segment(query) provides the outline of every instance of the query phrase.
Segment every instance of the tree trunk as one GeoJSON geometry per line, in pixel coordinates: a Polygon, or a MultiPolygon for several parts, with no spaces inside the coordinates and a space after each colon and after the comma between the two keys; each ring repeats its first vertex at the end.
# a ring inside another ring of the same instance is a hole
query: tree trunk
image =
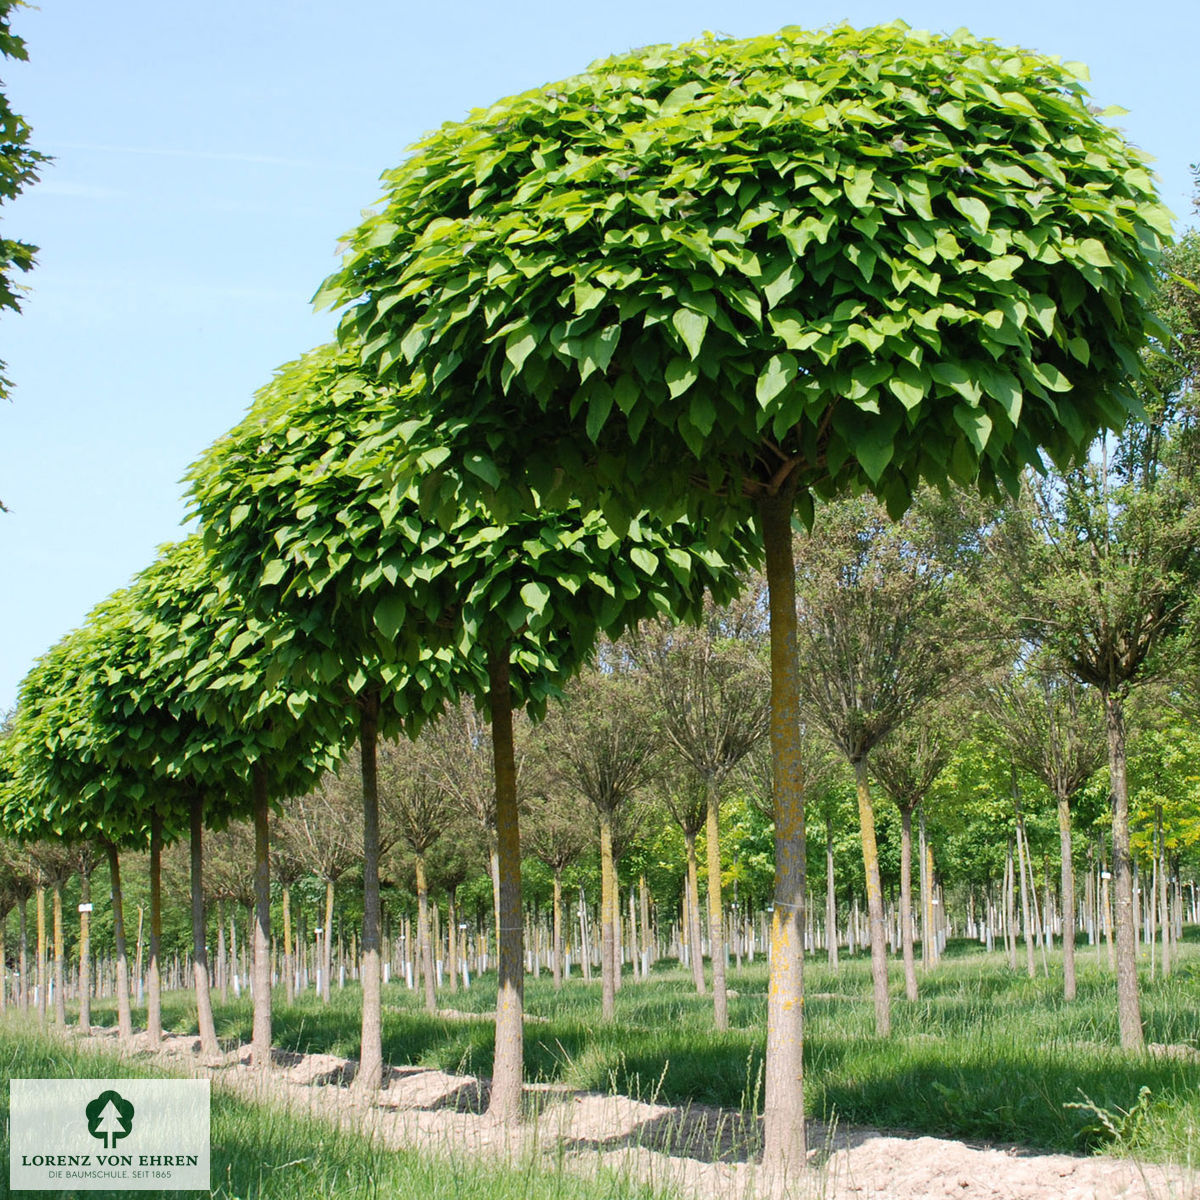
{"type": "Polygon", "coordinates": [[[1115,906],[1118,1012],[1121,1046],[1125,1049],[1140,1049],[1144,1043],[1137,974],[1135,920],[1132,884],[1125,727],[1122,696],[1106,689],[1102,694],[1105,708],[1112,803],[1112,845],[1115,906]]]}
{"type": "Polygon", "coordinates": [[[428,886],[424,854],[416,854],[415,859],[415,866],[418,907],[418,933],[419,951],[424,982],[424,1001],[426,1010],[431,1013],[437,1013],[436,983],[433,949],[430,927],[430,917],[428,899],[428,886]]]}
{"type": "Polygon", "coordinates": [[[698,894],[698,867],[696,851],[696,835],[685,831],[685,844],[687,860],[687,914],[689,953],[693,978],[698,994],[704,994],[706,990],[703,963],[698,894]]]}
{"type": "Polygon", "coordinates": [[[649,893],[645,874],[643,871],[639,877],[639,919],[641,931],[641,947],[643,959],[642,979],[648,978],[651,965],[655,957],[651,945],[651,938],[649,904],[649,893]]]}
{"type": "Polygon", "coordinates": [[[1015,771],[1013,777],[1013,796],[1016,819],[1017,867],[1019,875],[1020,903],[1026,948],[1027,974],[1030,979],[1034,978],[1036,973],[1033,925],[1029,902],[1026,871],[1026,846],[1022,821],[1016,789],[1015,771]]]}
{"type": "Polygon", "coordinates": [[[334,883],[332,879],[325,879],[324,941],[321,949],[323,958],[322,965],[321,996],[323,1003],[330,1004],[330,999],[332,960],[332,930],[334,899],[334,883]]]}
{"type": "Polygon", "coordinates": [[[448,982],[450,993],[456,993],[459,989],[459,981],[460,959],[462,952],[459,944],[458,915],[456,900],[456,888],[452,885],[448,890],[447,941],[447,951],[449,962],[448,982]]]}
{"type": "Polygon", "coordinates": [[[915,967],[912,903],[912,806],[901,805],[901,859],[900,878],[901,940],[906,992],[907,999],[913,1003],[919,998],[915,967]]]}
{"type": "Polygon", "coordinates": [[[38,1011],[40,1023],[45,1026],[47,1018],[47,948],[45,886],[39,884],[36,890],[36,903],[37,997],[38,1011]]]}
{"type": "Polygon", "coordinates": [[[379,851],[379,820],[377,770],[377,745],[379,698],[378,692],[368,692],[360,700],[360,741],[363,808],[363,850],[364,906],[361,948],[360,973],[362,996],[360,1061],[352,1085],[355,1093],[370,1095],[379,1090],[383,1081],[380,932],[379,851]]]}
{"type": "Polygon", "coordinates": [[[553,986],[556,991],[561,989],[563,981],[563,960],[564,954],[562,920],[562,865],[555,865],[553,877],[553,959],[552,964],[553,986]]]}
{"type": "Polygon", "coordinates": [[[285,1002],[290,1005],[295,1001],[295,987],[292,930],[290,884],[283,883],[281,889],[281,903],[283,923],[283,970],[285,986],[285,1002]]]}
{"type": "Polygon", "coordinates": [[[803,1089],[803,945],[806,862],[804,788],[796,632],[795,575],[791,524],[795,486],[790,478],[778,494],[765,496],[758,504],[758,518],[763,538],[769,594],[771,685],[770,723],[775,841],[775,875],[771,921],[764,1107],[764,1172],[778,1180],[797,1176],[806,1165],[803,1089]]]}
{"type": "Polygon", "coordinates": [[[190,841],[191,897],[193,948],[193,969],[198,1025],[202,1055],[215,1057],[219,1052],[219,1045],[216,1037],[210,989],[206,937],[206,920],[203,887],[203,802],[199,795],[192,797],[190,808],[190,841]]]}
{"type": "Polygon", "coordinates": [[[709,778],[706,782],[706,834],[710,953],[713,975],[714,1021],[717,1029],[722,1032],[728,1029],[728,1010],[719,833],[719,793],[715,780],[709,778]]]}
{"type": "Polygon", "coordinates": [[[55,1023],[61,1027],[66,1026],[64,951],[63,909],[62,898],[62,879],[56,878],[53,885],[53,939],[54,963],[55,1023]]]}
{"type": "Polygon", "coordinates": [[[863,758],[854,763],[869,917],[872,973],[877,1036],[889,1036],[891,1030],[887,954],[882,891],[880,877],[874,815],[869,786],[867,761],[863,758]]]}
{"type": "Polygon", "coordinates": [[[826,837],[826,927],[827,957],[829,965],[837,972],[839,965],[836,888],[832,815],[827,814],[825,823],[826,837]]]}
{"type": "Polygon", "coordinates": [[[508,639],[489,646],[488,667],[495,785],[499,915],[498,940],[498,983],[493,1077],[487,1115],[505,1124],[519,1121],[522,1114],[523,1062],[523,986],[524,982],[521,859],[508,639]]]}
{"type": "Polygon", "coordinates": [[[614,971],[615,943],[613,925],[613,876],[612,815],[609,809],[600,809],[601,903],[601,954],[602,1018],[610,1022],[615,1016],[615,992],[614,971]]]}
{"type": "MultiPolygon", "coordinates": [[[[91,869],[86,867],[81,871],[80,896],[81,902],[79,948],[79,1027],[85,1032],[90,1032],[91,1022],[91,960],[90,939],[91,869]]],[[[4,959],[0,953],[0,963],[4,959]]]]}
{"type": "Polygon", "coordinates": [[[270,935],[269,802],[265,767],[261,762],[255,764],[252,775],[254,836],[255,842],[253,958],[253,1015],[251,1061],[256,1068],[266,1070],[270,1068],[272,1035],[270,935]]]}
{"type": "Polygon", "coordinates": [[[490,852],[490,860],[493,900],[493,913],[496,944],[496,954],[498,954],[499,933],[501,922],[501,897],[499,852],[496,838],[493,834],[491,839],[490,852]]]}
{"type": "Polygon", "coordinates": [[[161,984],[161,948],[162,914],[161,876],[163,838],[163,819],[158,809],[151,812],[150,867],[150,907],[151,911],[147,1000],[147,1029],[150,1046],[155,1047],[161,1043],[162,1035],[161,984]]]}
{"type": "Polygon", "coordinates": [[[1075,883],[1073,863],[1071,819],[1068,795],[1058,795],[1057,800],[1057,810],[1060,840],[1064,987],[1064,1000],[1069,1002],[1075,1000],[1077,989],[1075,955],[1075,883]]]}
{"type": "Polygon", "coordinates": [[[1171,944],[1173,927],[1168,880],[1169,875],[1163,824],[1162,804],[1156,804],[1155,811],[1159,889],[1159,907],[1162,917],[1161,923],[1162,929],[1162,973],[1164,978],[1170,977],[1172,966],[1172,949],[1171,944]]]}
{"type": "Polygon", "coordinates": [[[18,901],[19,940],[20,1007],[24,1010],[28,1009],[30,1005],[29,970],[28,957],[28,915],[27,911],[28,897],[24,896],[18,901]]]}
{"type": "Polygon", "coordinates": [[[127,1041],[132,1038],[132,1023],[128,967],[118,849],[115,843],[109,842],[106,846],[110,870],[113,923],[116,958],[116,979],[118,1010],[118,1035],[120,1040],[127,1041]]]}

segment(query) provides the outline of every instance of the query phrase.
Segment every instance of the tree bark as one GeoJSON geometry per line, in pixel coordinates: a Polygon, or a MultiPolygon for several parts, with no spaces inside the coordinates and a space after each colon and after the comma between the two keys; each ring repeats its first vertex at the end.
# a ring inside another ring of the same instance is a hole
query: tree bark
{"type": "Polygon", "coordinates": [[[28,951],[28,896],[23,896],[18,903],[19,941],[20,1007],[24,1010],[28,1010],[30,1002],[28,951]]]}
{"type": "Polygon", "coordinates": [[[200,795],[192,796],[190,808],[190,841],[191,897],[193,946],[193,971],[197,1010],[198,1029],[202,1054],[206,1056],[216,1056],[219,1052],[212,1007],[206,939],[206,919],[203,886],[203,803],[200,795]]]}
{"type": "Polygon", "coordinates": [[[129,1041],[132,1037],[132,1020],[130,998],[129,976],[118,849],[115,843],[109,841],[106,846],[110,870],[112,907],[116,960],[116,977],[118,1012],[118,1035],[120,1040],[129,1041]]]}
{"type": "Polygon", "coordinates": [[[163,823],[161,814],[157,809],[151,812],[150,863],[150,907],[151,911],[147,997],[147,1034],[152,1047],[160,1045],[162,1037],[161,979],[161,948],[162,914],[161,875],[163,839],[163,823]]]}
{"type": "Polygon", "coordinates": [[[1137,974],[1135,920],[1133,901],[1125,727],[1122,698],[1118,692],[1106,689],[1102,694],[1105,709],[1112,802],[1112,845],[1115,906],[1118,1013],[1121,1046],[1125,1049],[1141,1049],[1144,1043],[1137,974]]]}
{"type": "Polygon", "coordinates": [[[281,889],[281,904],[283,923],[283,970],[285,986],[285,1003],[292,1004],[295,999],[295,987],[292,930],[290,884],[283,883],[281,889]]]}
{"type": "Polygon", "coordinates": [[[56,878],[53,885],[53,939],[54,963],[55,1023],[63,1028],[66,1024],[65,991],[63,908],[62,891],[62,879],[56,878]]]}
{"type": "Polygon", "coordinates": [[[709,778],[706,782],[706,838],[710,952],[713,976],[714,1017],[716,1028],[722,1032],[728,1029],[728,1011],[719,834],[719,793],[715,779],[709,778]]]}
{"type": "Polygon", "coordinates": [[[643,966],[642,975],[643,979],[648,978],[651,966],[655,956],[651,943],[651,934],[649,904],[649,893],[645,873],[639,875],[639,918],[641,930],[641,946],[643,958],[643,966]]]}
{"type": "Polygon", "coordinates": [[[489,647],[488,668],[495,784],[499,915],[498,940],[498,984],[493,1078],[487,1115],[505,1124],[519,1121],[522,1114],[523,1076],[523,1007],[524,959],[520,838],[510,678],[510,644],[506,638],[489,647]]]}
{"type": "Polygon", "coordinates": [[[90,1032],[91,1022],[91,970],[90,925],[91,914],[86,906],[91,905],[91,871],[86,867],[81,873],[81,905],[84,906],[80,914],[79,958],[79,1027],[85,1032],[90,1032]]]}
{"type": "Polygon", "coordinates": [[[797,1175],[806,1165],[803,1089],[803,943],[806,865],[804,783],[800,728],[800,707],[796,628],[795,576],[791,520],[794,502],[794,483],[789,479],[778,494],[765,496],[759,503],[757,514],[764,543],[769,602],[771,683],[770,727],[775,835],[775,875],[771,921],[764,1107],[764,1171],[778,1180],[797,1175]]]}
{"type": "Polygon", "coordinates": [[[377,748],[379,697],[378,692],[370,692],[362,697],[360,704],[360,741],[363,806],[363,848],[364,906],[360,966],[362,998],[360,1063],[351,1086],[356,1093],[369,1095],[379,1090],[383,1083],[380,929],[379,856],[379,822],[377,768],[377,748]]]}
{"type": "Polygon", "coordinates": [[[890,1036],[891,1029],[886,938],[883,903],[873,807],[870,793],[867,762],[864,757],[854,763],[870,927],[872,975],[877,1036],[890,1036]]]}
{"type": "Polygon", "coordinates": [[[1076,998],[1077,988],[1075,954],[1075,881],[1073,865],[1071,818],[1068,795],[1058,795],[1057,800],[1057,812],[1060,838],[1062,911],[1064,989],[1064,1000],[1070,1002],[1076,998]]]}
{"type": "Polygon", "coordinates": [[[901,819],[901,867],[900,880],[901,938],[906,994],[908,1001],[915,1002],[919,998],[915,966],[912,897],[912,807],[901,805],[900,809],[901,819]]]}
{"type": "Polygon", "coordinates": [[[47,1018],[47,949],[45,887],[39,884],[36,890],[36,903],[37,1001],[40,1024],[45,1025],[47,1018]]]}
{"type": "Polygon", "coordinates": [[[430,924],[430,917],[428,899],[428,884],[424,854],[417,854],[415,858],[415,867],[418,904],[418,938],[422,972],[424,979],[424,1000],[426,1011],[436,1014],[437,1006],[435,969],[430,924]]]}
{"type": "Polygon", "coordinates": [[[456,993],[459,989],[459,977],[461,950],[459,943],[458,914],[456,899],[456,888],[452,885],[448,890],[447,939],[447,949],[449,964],[448,981],[450,993],[456,993]]]}
{"type": "Polygon", "coordinates": [[[698,865],[696,851],[696,835],[685,831],[685,847],[686,851],[688,892],[687,897],[687,914],[689,953],[693,978],[698,994],[704,994],[706,990],[703,963],[698,894],[698,865]]]}
{"type": "Polygon", "coordinates": [[[610,1022],[615,1016],[615,989],[614,972],[615,942],[613,926],[613,876],[612,813],[606,809],[601,809],[599,815],[600,831],[601,885],[601,954],[602,1018],[610,1022]]]}
{"type": "Polygon", "coordinates": [[[330,1004],[330,999],[332,960],[332,928],[334,901],[334,881],[326,878],[325,887],[324,937],[322,948],[322,969],[321,996],[323,1003],[330,1004]]]}
{"type": "Polygon", "coordinates": [[[826,933],[828,963],[836,972],[839,966],[836,887],[832,815],[827,815],[825,823],[826,839],[826,933]]]}
{"type": "Polygon", "coordinates": [[[556,991],[561,989],[563,981],[563,960],[564,954],[562,920],[562,866],[555,866],[553,877],[553,937],[554,941],[552,966],[553,986],[556,991]]]}
{"type": "Polygon", "coordinates": [[[253,960],[253,1022],[251,1060],[256,1069],[269,1070],[271,1059],[272,1025],[271,1002],[269,816],[269,802],[265,767],[261,762],[254,765],[252,777],[254,838],[255,842],[253,960]]]}
{"type": "Polygon", "coordinates": [[[1020,878],[1020,901],[1026,948],[1027,976],[1032,979],[1036,974],[1036,968],[1033,923],[1028,892],[1026,869],[1027,851],[1019,805],[1016,799],[1014,781],[1014,805],[1016,812],[1016,837],[1018,857],[1017,866],[1020,878]]]}

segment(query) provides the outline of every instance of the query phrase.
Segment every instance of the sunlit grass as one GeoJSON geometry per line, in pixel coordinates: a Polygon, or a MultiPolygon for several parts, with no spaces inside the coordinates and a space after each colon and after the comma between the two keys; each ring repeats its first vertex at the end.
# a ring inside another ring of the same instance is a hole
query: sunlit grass
{"type": "MultiPolygon", "coordinates": [[[[1073,1151],[1113,1146],[1190,1165],[1200,1161],[1200,1059],[1125,1053],[1118,1048],[1114,979],[1093,949],[1079,948],[1079,998],[1063,1002],[1057,955],[1050,955],[1050,978],[1011,971],[1001,954],[985,955],[964,942],[935,969],[922,975],[919,1001],[904,1001],[898,963],[893,965],[893,1037],[876,1038],[867,959],[846,960],[836,974],[818,960],[806,964],[806,1107],[810,1113],[854,1124],[1073,1151]]],[[[547,975],[526,982],[527,1025],[525,1055],[527,1078],[601,1091],[615,1090],[668,1102],[713,1104],[746,1112],[759,1108],[765,1036],[766,965],[762,961],[731,971],[730,1032],[713,1031],[710,998],[696,995],[688,973],[664,964],[643,983],[626,974],[612,1024],[601,1021],[599,985],[574,978],[556,993],[547,975]]],[[[466,992],[438,994],[442,1006],[480,1015],[478,1020],[450,1019],[424,1013],[419,995],[394,982],[384,989],[384,1057],[389,1061],[488,1075],[491,1068],[495,976],[484,975],[466,992]]],[[[359,1043],[358,990],[347,985],[327,1008],[310,992],[289,1007],[277,1000],[274,1011],[275,1044],[287,1049],[356,1057],[359,1043]]],[[[1170,979],[1141,980],[1147,1042],[1200,1049],[1200,953],[1190,944],[1170,979]]],[[[248,1041],[252,1010],[245,1000],[218,1007],[218,1033],[248,1041]]],[[[164,1018],[172,1028],[194,1030],[194,1014],[185,993],[167,997],[164,1018]]],[[[100,1005],[95,1020],[112,1020],[111,1008],[100,1005]]]]}

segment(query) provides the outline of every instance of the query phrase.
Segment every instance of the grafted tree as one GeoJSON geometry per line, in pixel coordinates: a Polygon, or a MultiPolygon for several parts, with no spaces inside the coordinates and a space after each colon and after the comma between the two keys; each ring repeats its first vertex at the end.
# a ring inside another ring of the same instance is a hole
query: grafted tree
{"type": "Polygon", "coordinates": [[[713,978],[714,1018],[718,1030],[728,1029],[724,920],[722,899],[719,812],[722,791],[734,769],[769,731],[769,679],[761,652],[765,631],[765,596],[758,588],[747,589],[737,601],[720,609],[710,601],[698,626],[673,626],[663,621],[642,626],[632,647],[655,702],[661,727],[672,750],[704,783],[710,947],[713,978]]]}
{"type": "Polygon", "coordinates": [[[194,492],[211,547],[255,611],[302,660],[291,677],[297,693],[358,717],[364,804],[363,1027],[357,1090],[377,1090],[382,1077],[379,937],[377,739],[404,732],[411,737],[461,693],[485,708],[491,723],[500,903],[496,1045],[489,1114],[513,1120],[521,1115],[524,962],[514,712],[543,710],[547,697],[582,665],[602,630],[617,633],[658,610],[696,611],[707,588],[729,595],[739,561],[726,562],[679,521],[632,520],[616,532],[600,513],[574,503],[500,519],[477,504],[473,480],[496,480],[485,451],[491,431],[486,422],[452,427],[430,421],[411,392],[406,401],[364,380],[342,354],[327,346],[288,366],[260,394],[249,416],[193,469],[194,492]]]}
{"type": "Polygon", "coordinates": [[[659,46],[602,62],[570,79],[502,101],[431,133],[387,180],[385,202],[351,234],[345,264],[320,294],[331,305],[349,304],[341,329],[381,379],[424,387],[423,403],[441,425],[491,423],[497,432],[484,457],[502,500],[524,476],[532,485],[524,504],[568,494],[599,495],[615,524],[639,510],[704,513],[710,535],[754,519],[765,542],[772,614],[772,709],[777,851],[765,1100],[766,1164],[772,1174],[803,1163],[802,1047],[803,815],[791,549],[793,511],[811,515],[814,495],[868,488],[899,514],[922,479],[1010,487],[1043,445],[1060,461],[1083,450],[1096,428],[1121,423],[1132,404],[1126,376],[1136,371],[1155,252],[1170,228],[1141,155],[1089,111],[1079,68],[970,36],[917,33],[902,24],[659,46]]]}
{"type": "Polygon", "coordinates": [[[798,539],[796,555],[800,654],[806,668],[801,684],[807,710],[854,769],[871,933],[872,970],[877,1034],[891,1032],[883,903],[868,756],[895,728],[948,690],[964,676],[974,654],[964,624],[972,558],[979,552],[978,529],[967,508],[959,509],[957,501],[925,493],[901,521],[891,523],[879,503],[866,499],[836,502],[820,509],[811,534],[798,539]]]}

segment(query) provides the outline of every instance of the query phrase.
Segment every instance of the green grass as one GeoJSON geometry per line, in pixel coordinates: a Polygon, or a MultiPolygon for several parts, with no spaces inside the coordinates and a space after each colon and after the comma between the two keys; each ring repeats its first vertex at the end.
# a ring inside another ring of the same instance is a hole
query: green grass
{"type": "MultiPolygon", "coordinates": [[[[216,1200],[313,1200],[322,1196],[344,1200],[378,1200],[383,1197],[419,1197],[425,1200],[642,1200],[666,1200],[665,1194],[610,1172],[589,1180],[530,1162],[508,1169],[413,1151],[386,1148],[367,1138],[281,1107],[249,1102],[214,1086],[211,1107],[211,1196],[216,1200]]],[[[169,1073],[95,1047],[81,1046],[37,1031],[22,1022],[0,1025],[0,1066],[6,1078],[93,1078],[166,1077],[169,1073]]],[[[130,1194],[124,1191],[61,1191],[18,1194],[122,1200],[130,1194]]],[[[168,1190],[137,1194],[193,1200],[197,1192],[168,1190]]],[[[0,1197],[10,1196],[6,1139],[0,1186],[0,1197]]],[[[0,1087],[0,1118],[8,1127],[8,1087],[0,1087]]]]}
{"type": "MultiPolygon", "coordinates": [[[[893,965],[893,1037],[875,1037],[867,959],[845,961],[837,975],[817,961],[806,964],[806,1107],[811,1114],[847,1123],[1068,1151],[1114,1148],[1191,1166],[1200,1162],[1200,1063],[1119,1051],[1113,977],[1091,951],[1080,954],[1078,1000],[1065,1004],[1053,954],[1050,979],[1011,972],[1000,955],[985,955],[964,942],[934,970],[920,977],[921,999],[913,1005],[904,1000],[899,965],[893,965]]],[[[575,979],[556,994],[547,976],[526,982],[526,1012],[546,1020],[526,1026],[525,1059],[528,1078],[681,1103],[715,1104],[745,1112],[758,1109],[765,1034],[766,966],[761,962],[731,973],[730,1032],[713,1032],[710,1000],[696,995],[687,973],[665,966],[643,984],[626,975],[613,1024],[601,1022],[599,986],[575,979]]],[[[481,1014],[479,1021],[453,1021],[424,1014],[418,996],[395,982],[384,989],[384,1059],[485,1075],[491,1071],[494,977],[484,976],[466,993],[440,992],[439,1004],[481,1014]]],[[[310,993],[290,1007],[277,1002],[274,1017],[275,1044],[290,1050],[358,1055],[358,991],[347,986],[327,1009],[310,993]]],[[[1143,980],[1142,1000],[1147,1042],[1200,1046],[1200,953],[1190,944],[1170,980],[1143,980]]],[[[220,1035],[249,1040],[252,1009],[245,1001],[217,1007],[220,1035]]],[[[165,1000],[165,1020],[172,1028],[195,1031],[194,1014],[185,993],[165,1000]]],[[[95,1020],[115,1020],[109,1007],[97,1004],[95,1020]]]]}

